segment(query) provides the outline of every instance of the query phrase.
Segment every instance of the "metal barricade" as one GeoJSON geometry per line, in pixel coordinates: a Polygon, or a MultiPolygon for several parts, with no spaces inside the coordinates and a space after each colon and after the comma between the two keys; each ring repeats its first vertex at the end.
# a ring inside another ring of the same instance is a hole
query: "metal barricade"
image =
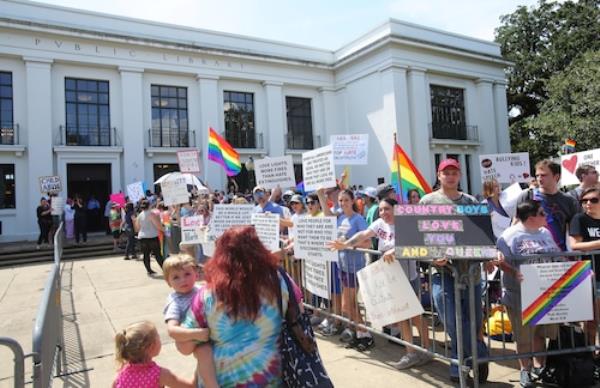
{"type": "Polygon", "coordinates": [[[24,355],[23,350],[21,346],[18,342],[11,338],[5,337],[0,337],[0,346],[5,346],[9,348],[13,353],[13,357],[14,367],[13,374],[14,388],[24,388],[24,355]]]}

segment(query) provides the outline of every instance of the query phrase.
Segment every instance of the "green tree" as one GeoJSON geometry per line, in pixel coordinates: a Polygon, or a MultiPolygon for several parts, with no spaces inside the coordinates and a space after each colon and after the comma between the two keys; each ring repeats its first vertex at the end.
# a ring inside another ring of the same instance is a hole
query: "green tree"
{"type": "Polygon", "coordinates": [[[578,2],[568,1],[562,3],[540,0],[537,6],[529,8],[521,5],[514,13],[501,17],[501,26],[496,29],[496,41],[500,43],[503,56],[514,64],[509,67],[507,74],[509,84],[507,94],[508,106],[511,116],[509,120],[513,150],[530,152],[533,161],[556,153],[560,144],[566,135],[557,130],[550,133],[540,127],[535,126],[533,120],[539,113],[549,96],[548,83],[552,76],[561,72],[586,51],[600,49],[600,0],[582,0],[578,2]]]}

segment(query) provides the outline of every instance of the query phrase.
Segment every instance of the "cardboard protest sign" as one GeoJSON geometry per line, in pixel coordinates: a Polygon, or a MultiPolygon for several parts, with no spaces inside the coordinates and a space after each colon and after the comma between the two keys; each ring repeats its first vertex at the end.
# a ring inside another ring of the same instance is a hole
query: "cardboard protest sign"
{"type": "Polygon", "coordinates": [[[516,208],[518,200],[522,192],[522,190],[519,183],[515,183],[503,190],[500,195],[499,200],[502,206],[508,215],[513,219],[516,215],[516,208]]]}
{"type": "Polygon", "coordinates": [[[408,319],[424,313],[423,308],[403,270],[399,262],[394,260],[392,263],[387,263],[383,260],[379,260],[374,263],[369,265],[357,272],[357,276],[360,284],[359,292],[365,305],[366,314],[373,327],[381,327],[408,319]]]}
{"type": "Polygon", "coordinates": [[[51,197],[51,215],[56,216],[60,216],[63,214],[65,205],[65,200],[63,197],[53,196],[55,197],[51,197]]]}
{"type": "Polygon", "coordinates": [[[428,258],[435,259],[444,257],[453,258],[496,258],[495,240],[493,233],[489,211],[487,204],[476,204],[474,205],[395,205],[395,229],[403,232],[395,234],[396,244],[396,256],[403,258],[428,258]]]}
{"type": "Polygon", "coordinates": [[[332,135],[330,138],[330,142],[333,148],[334,163],[337,165],[366,165],[368,162],[368,142],[369,138],[368,134],[353,134],[349,135],[332,135]]]}
{"type": "Polygon", "coordinates": [[[563,262],[520,265],[520,270],[523,275],[521,286],[522,320],[524,325],[534,326],[538,325],[569,322],[589,321],[594,319],[592,284],[593,273],[591,264],[589,260],[574,262],[563,262]]]}
{"type": "Polygon", "coordinates": [[[40,192],[43,194],[57,194],[62,191],[62,187],[61,180],[59,176],[44,176],[38,178],[40,185],[40,192]]]}
{"type": "Polygon", "coordinates": [[[124,208],[126,203],[125,196],[125,194],[121,192],[117,193],[114,193],[110,194],[109,198],[112,203],[115,203],[119,205],[119,207],[124,208]]]}
{"type": "Polygon", "coordinates": [[[531,177],[530,170],[529,154],[526,152],[521,153],[511,153],[479,155],[480,169],[482,182],[494,178],[501,184],[512,184],[516,182],[520,182],[527,183],[531,177]]]}
{"type": "Polygon", "coordinates": [[[138,202],[143,198],[145,197],[145,194],[144,183],[140,181],[139,182],[135,182],[131,184],[127,185],[127,195],[132,203],[136,204],[138,202]]]}
{"type": "Polygon", "coordinates": [[[304,268],[303,272],[304,276],[304,287],[313,294],[326,299],[330,299],[329,290],[330,290],[329,283],[329,265],[327,262],[317,261],[307,259],[303,261],[304,263],[304,268]]]}
{"type": "Polygon", "coordinates": [[[201,244],[206,242],[205,235],[200,229],[203,227],[203,216],[188,216],[186,217],[181,217],[181,242],[185,244],[201,244]]]}
{"type": "Polygon", "coordinates": [[[177,156],[179,167],[180,172],[185,173],[199,173],[201,169],[200,166],[200,154],[198,150],[181,150],[177,152],[177,156]]]}
{"type": "Polygon", "coordinates": [[[296,185],[292,158],[291,154],[283,157],[266,158],[255,161],[255,173],[257,186],[261,186],[270,189],[276,188],[278,186],[283,189],[293,187],[296,185]]]}
{"type": "Polygon", "coordinates": [[[338,261],[338,253],[330,250],[324,245],[328,242],[337,239],[337,218],[333,217],[299,217],[296,227],[296,240],[294,246],[294,250],[296,258],[309,259],[316,261],[338,261]]]}
{"type": "Polygon", "coordinates": [[[305,192],[317,190],[319,187],[328,188],[335,187],[337,184],[335,176],[335,168],[333,158],[333,150],[331,144],[302,154],[302,162],[304,185],[305,192]]]}
{"type": "Polygon", "coordinates": [[[187,190],[187,185],[185,177],[178,177],[173,179],[165,180],[161,184],[161,190],[165,205],[168,206],[185,203],[189,202],[189,194],[187,190]]]}
{"type": "Polygon", "coordinates": [[[266,248],[271,251],[275,251],[279,249],[279,233],[280,235],[279,215],[271,213],[253,213],[251,216],[251,223],[255,228],[259,238],[266,248]]]}
{"type": "Polygon", "coordinates": [[[209,238],[215,239],[221,236],[224,232],[224,231],[233,226],[246,225],[252,225],[251,218],[255,206],[249,204],[237,205],[232,205],[220,204],[216,206],[215,204],[209,225],[209,238]]]}
{"type": "Polygon", "coordinates": [[[599,149],[595,149],[561,156],[561,185],[565,186],[580,183],[575,174],[576,168],[583,164],[595,166],[597,170],[600,170],[600,147],[599,149]]]}

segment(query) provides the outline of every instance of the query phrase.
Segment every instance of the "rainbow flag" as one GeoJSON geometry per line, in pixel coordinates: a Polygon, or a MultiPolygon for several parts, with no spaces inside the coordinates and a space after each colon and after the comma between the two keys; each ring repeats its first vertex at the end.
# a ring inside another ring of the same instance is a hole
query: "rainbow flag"
{"type": "Polygon", "coordinates": [[[575,264],[541,295],[532,302],[522,313],[522,320],[524,325],[527,324],[534,326],[550,311],[575,288],[589,276],[592,276],[591,261],[586,260],[573,263],[575,264]]]}
{"type": "Polygon", "coordinates": [[[572,139],[567,139],[565,142],[565,143],[567,146],[575,148],[576,146],[576,141],[572,139]]]}
{"type": "Polygon", "coordinates": [[[224,139],[220,136],[218,134],[213,128],[209,127],[208,154],[208,159],[213,161],[221,165],[225,169],[227,176],[235,176],[239,174],[241,170],[241,164],[238,152],[224,139]]]}
{"type": "Polygon", "coordinates": [[[395,143],[391,168],[391,179],[392,185],[396,191],[399,203],[408,203],[408,191],[412,189],[418,190],[421,197],[427,193],[433,191],[427,182],[402,148],[397,144],[395,143]]]}

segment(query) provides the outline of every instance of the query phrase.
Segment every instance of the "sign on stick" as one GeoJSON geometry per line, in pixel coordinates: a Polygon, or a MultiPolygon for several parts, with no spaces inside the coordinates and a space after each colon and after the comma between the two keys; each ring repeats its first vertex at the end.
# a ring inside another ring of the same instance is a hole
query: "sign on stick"
{"type": "Polygon", "coordinates": [[[179,167],[180,172],[185,173],[200,173],[200,154],[198,150],[181,150],[177,152],[177,156],[179,167]]]}
{"type": "Polygon", "coordinates": [[[60,176],[45,176],[39,177],[40,189],[41,194],[58,194],[62,189],[61,181],[60,176]]]}
{"type": "Polygon", "coordinates": [[[181,177],[165,180],[160,184],[165,206],[168,206],[185,203],[189,202],[189,194],[187,190],[187,185],[185,177],[181,177]]]}

